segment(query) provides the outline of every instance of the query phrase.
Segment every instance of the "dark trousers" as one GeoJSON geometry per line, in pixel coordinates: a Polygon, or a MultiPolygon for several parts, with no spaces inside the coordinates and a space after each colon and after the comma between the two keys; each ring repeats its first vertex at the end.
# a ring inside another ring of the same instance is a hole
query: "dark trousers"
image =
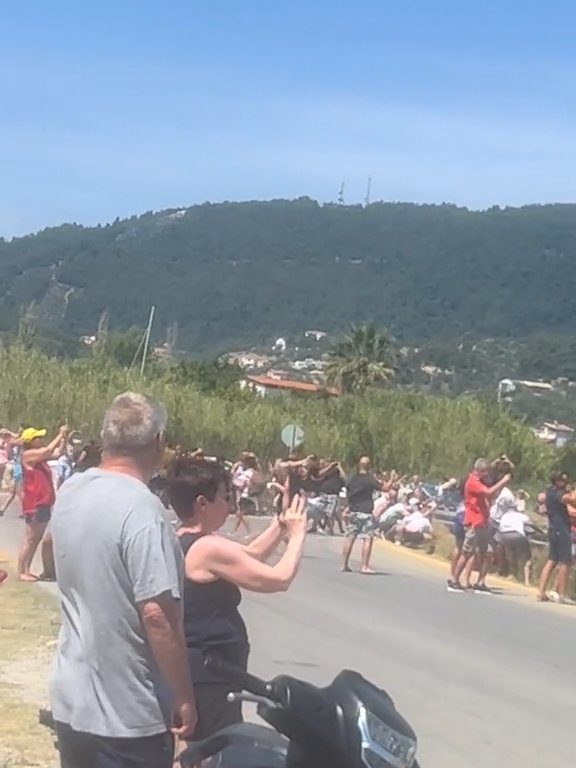
{"type": "Polygon", "coordinates": [[[208,738],[221,729],[242,722],[242,707],[241,702],[227,702],[227,695],[233,687],[229,684],[211,683],[202,683],[194,685],[198,718],[197,726],[191,741],[201,741],[208,738]]]}
{"type": "Polygon", "coordinates": [[[60,752],[61,768],[172,768],[174,756],[174,738],[169,732],[153,736],[133,738],[118,738],[104,737],[75,731],[67,725],[57,722],[56,727],[60,752]]]}

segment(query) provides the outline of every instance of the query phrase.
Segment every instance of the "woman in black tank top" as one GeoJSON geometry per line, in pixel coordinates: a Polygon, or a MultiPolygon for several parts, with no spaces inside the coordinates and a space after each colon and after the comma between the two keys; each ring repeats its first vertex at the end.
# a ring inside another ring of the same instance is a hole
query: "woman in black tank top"
{"type": "Polygon", "coordinates": [[[209,654],[218,656],[246,670],[249,651],[248,633],[239,611],[241,587],[260,592],[285,591],[297,573],[306,533],[305,498],[298,496],[282,520],[274,520],[268,528],[248,546],[217,535],[232,509],[229,473],[217,462],[183,462],[167,485],[170,503],[182,523],[178,533],[185,559],[184,608],[184,629],[198,712],[198,725],[194,735],[195,740],[205,739],[221,728],[242,721],[240,704],[229,704],[226,698],[232,687],[205,668],[203,659],[209,654]],[[289,538],[285,553],[275,567],[264,563],[288,532],[289,538]]]}

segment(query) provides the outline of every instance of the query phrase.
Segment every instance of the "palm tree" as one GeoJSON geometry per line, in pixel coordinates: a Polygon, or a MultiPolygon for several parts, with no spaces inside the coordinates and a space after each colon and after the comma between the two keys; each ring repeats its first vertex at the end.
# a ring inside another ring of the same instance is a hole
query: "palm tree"
{"type": "Polygon", "coordinates": [[[350,332],[334,344],[328,351],[327,379],[329,384],[337,386],[344,393],[361,393],[370,387],[387,385],[395,374],[396,351],[394,342],[387,332],[380,332],[372,325],[352,326],[350,332]]]}

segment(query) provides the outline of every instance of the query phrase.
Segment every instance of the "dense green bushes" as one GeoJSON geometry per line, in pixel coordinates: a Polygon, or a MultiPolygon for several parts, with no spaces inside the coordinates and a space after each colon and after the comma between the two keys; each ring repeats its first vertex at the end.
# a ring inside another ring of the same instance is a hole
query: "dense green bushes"
{"type": "Polygon", "coordinates": [[[264,399],[231,389],[226,396],[207,395],[167,371],[154,370],[143,381],[136,370],[129,371],[105,360],[89,359],[63,362],[48,358],[36,351],[14,346],[0,350],[0,423],[14,428],[21,424],[44,426],[55,429],[65,418],[85,436],[97,436],[104,409],[114,395],[129,388],[145,391],[158,397],[165,403],[170,416],[169,431],[171,440],[190,446],[202,446],[210,452],[232,456],[247,445],[265,459],[285,453],[279,437],[282,427],[291,422],[300,423],[306,434],[305,450],[339,458],[350,464],[362,453],[370,454],[381,467],[417,471],[430,478],[463,473],[477,455],[492,456],[505,452],[518,464],[520,481],[535,476],[540,479],[547,473],[551,459],[551,452],[535,440],[528,428],[497,410],[494,406],[471,397],[451,398],[384,390],[364,396],[326,400],[295,397],[264,399]]]}

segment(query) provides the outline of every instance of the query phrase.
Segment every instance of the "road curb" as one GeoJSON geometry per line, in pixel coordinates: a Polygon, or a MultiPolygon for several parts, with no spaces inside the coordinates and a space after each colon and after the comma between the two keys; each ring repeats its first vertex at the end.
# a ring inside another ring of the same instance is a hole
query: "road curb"
{"type": "MultiPolygon", "coordinates": [[[[416,561],[422,564],[427,564],[441,570],[448,576],[448,568],[449,564],[447,560],[442,560],[432,555],[428,555],[420,551],[402,546],[398,547],[392,543],[378,538],[375,542],[376,546],[382,551],[392,552],[402,557],[416,561]]],[[[490,583],[506,589],[513,590],[523,594],[536,594],[537,591],[535,587],[527,587],[517,582],[513,582],[501,577],[489,574],[490,583]]]]}

